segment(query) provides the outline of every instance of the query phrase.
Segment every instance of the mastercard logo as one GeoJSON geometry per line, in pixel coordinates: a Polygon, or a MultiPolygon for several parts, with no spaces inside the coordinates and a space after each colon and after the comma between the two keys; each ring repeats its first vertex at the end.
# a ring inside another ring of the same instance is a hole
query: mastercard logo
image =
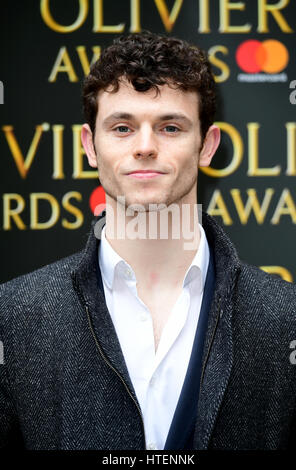
{"type": "Polygon", "coordinates": [[[279,41],[270,39],[261,42],[257,40],[247,40],[240,44],[236,52],[236,61],[241,70],[247,73],[253,73],[264,72],[270,74],[281,72],[287,65],[289,60],[289,54],[287,48],[279,41]]]}

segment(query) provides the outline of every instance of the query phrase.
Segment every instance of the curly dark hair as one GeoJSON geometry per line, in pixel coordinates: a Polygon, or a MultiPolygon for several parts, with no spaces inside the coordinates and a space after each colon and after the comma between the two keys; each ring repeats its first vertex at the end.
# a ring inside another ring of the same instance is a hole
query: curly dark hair
{"type": "Polygon", "coordinates": [[[123,35],[115,39],[112,44],[103,51],[100,57],[91,67],[90,72],[83,82],[83,107],[86,120],[89,125],[94,137],[96,117],[98,108],[97,95],[101,89],[105,90],[110,87],[113,93],[119,90],[120,81],[123,77],[130,81],[135,89],[141,93],[153,88],[159,93],[159,86],[166,84],[175,86],[186,91],[197,91],[199,100],[199,115],[202,139],[204,139],[208,129],[213,123],[216,107],[215,84],[208,59],[205,52],[199,48],[185,41],[172,37],[168,37],[146,31],[134,34],[123,35]]]}

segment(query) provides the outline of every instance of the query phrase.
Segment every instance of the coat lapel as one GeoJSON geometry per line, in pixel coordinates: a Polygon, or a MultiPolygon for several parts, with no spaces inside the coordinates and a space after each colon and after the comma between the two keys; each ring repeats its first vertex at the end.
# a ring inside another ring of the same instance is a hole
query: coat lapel
{"type": "Polygon", "coordinates": [[[85,318],[88,323],[91,335],[96,344],[98,351],[102,358],[117,375],[121,377],[124,381],[129,393],[140,408],[128,371],[121,347],[109,312],[106,303],[102,281],[98,261],[98,248],[100,241],[99,236],[105,221],[105,210],[98,217],[93,220],[91,229],[86,246],[79,263],[75,270],[71,273],[74,287],[79,297],[85,312],[85,318]]]}
{"type": "Polygon", "coordinates": [[[235,287],[236,279],[240,269],[240,263],[235,248],[217,223],[207,214],[203,212],[203,225],[209,243],[214,251],[214,257],[216,277],[216,283],[214,297],[210,309],[202,363],[202,370],[197,417],[194,439],[194,449],[207,449],[209,444],[221,403],[230,377],[233,361],[233,349],[231,319],[232,315],[232,297],[235,287]]]}

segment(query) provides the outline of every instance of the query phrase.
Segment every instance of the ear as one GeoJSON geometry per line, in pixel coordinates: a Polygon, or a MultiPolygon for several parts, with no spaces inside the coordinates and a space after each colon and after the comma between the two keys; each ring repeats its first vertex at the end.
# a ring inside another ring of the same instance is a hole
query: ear
{"type": "Polygon", "coordinates": [[[92,132],[89,125],[87,124],[83,124],[81,131],[81,139],[85,152],[87,156],[89,165],[94,168],[97,168],[97,159],[93,142],[93,139],[92,132]]]}
{"type": "Polygon", "coordinates": [[[220,141],[220,128],[215,125],[211,125],[208,130],[200,153],[199,160],[199,166],[204,167],[206,167],[210,165],[212,158],[214,155],[219,145],[220,141]]]}

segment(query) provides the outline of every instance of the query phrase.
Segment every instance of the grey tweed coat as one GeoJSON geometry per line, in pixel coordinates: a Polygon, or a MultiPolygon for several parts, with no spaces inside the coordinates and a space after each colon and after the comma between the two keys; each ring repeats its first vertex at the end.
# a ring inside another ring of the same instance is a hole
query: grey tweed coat
{"type": "MultiPolygon", "coordinates": [[[[22,447],[29,449],[108,449],[145,449],[146,445],[141,411],[105,301],[104,294],[98,287],[97,239],[92,227],[84,250],[0,286],[0,339],[3,345],[4,363],[0,365],[0,447],[9,446],[15,449],[22,447]]],[[[222,229],[212,217],[203,212],[203,224],[209,244],[213,247],[216,273],[216,286],[209,314],[209,320],[203,352],[203,364],[193,449],[286,449],[294,447],[296,439],[296,365],[292,359],[291,342],[296,339],[296,286],[240,261],[233,245],[222,229]]]]}

